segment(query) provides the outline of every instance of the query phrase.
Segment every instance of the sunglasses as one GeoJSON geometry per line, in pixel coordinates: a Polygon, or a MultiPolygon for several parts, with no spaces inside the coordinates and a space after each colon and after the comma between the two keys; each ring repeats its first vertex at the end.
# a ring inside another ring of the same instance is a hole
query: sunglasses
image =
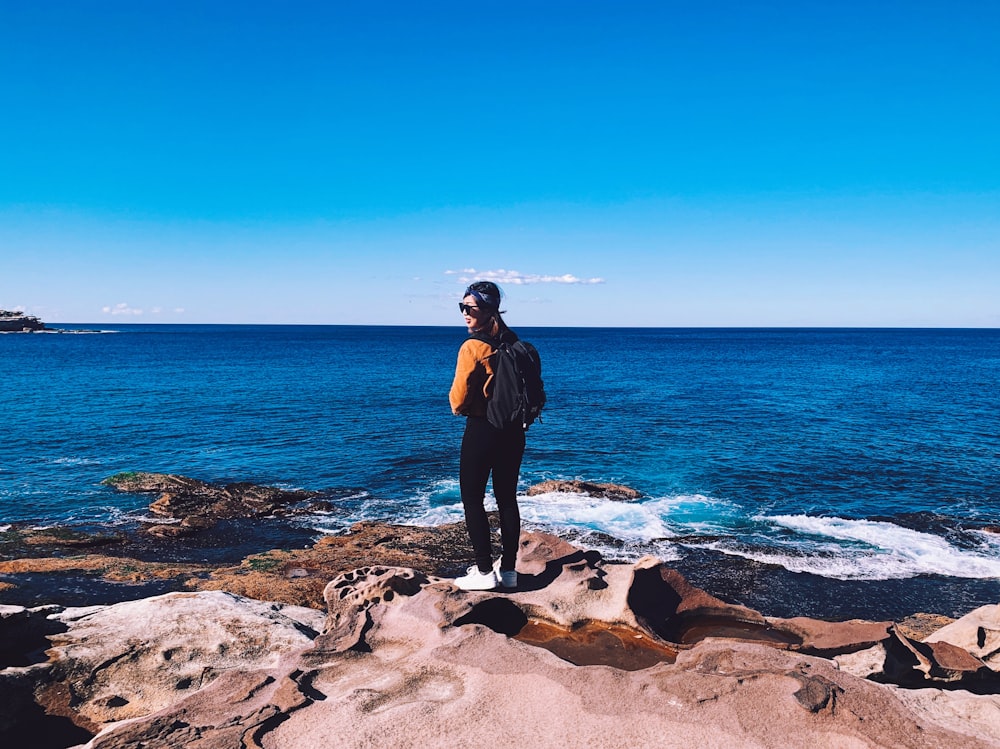
{"type": "Polygon", "coordinates": [[[467,314],[475,316],[480,312],[480,307],[468,305],[460,302],[458,306],[460,310],[463,314],[467,314]]]}

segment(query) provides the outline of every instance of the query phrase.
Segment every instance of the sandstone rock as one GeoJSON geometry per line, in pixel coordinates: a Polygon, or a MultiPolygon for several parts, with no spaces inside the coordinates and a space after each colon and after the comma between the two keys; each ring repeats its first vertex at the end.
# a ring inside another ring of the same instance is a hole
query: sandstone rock
{"type": "Polygon", "coordinates": [[[901,634],[896,627],[891,627],[889,638],[883,643],[886,651],[886,659],[883,671],[884,678],[894,683],[906,686],[933,686],[938,684],[984,691],[996,691],[1000,684],[1000,675],[990,669],[984,662],[968,651],[944,641],[924,642],[913,641],[901,634]]]}
{"type": "Polygon", "coordinates": [[[893,695],[913,713],[922,719],[933,723],[966,738],[961,738],[953,746],[965,746],[965,741],[984,742],[1000,747],[1000,694],[980,695],[961,690],[924,688],[920,689],[909,689],[886,687],[892,690],[893,695]]]}
{"type": "Polygon", "coordinates": [[[263,598],[325,610],[324,589],[330,580],[343,573],[370,566],[375,559],[387,567],[407,567],[425,575],[454,577],[467,566],[470,552],[468,536],[463,522],[431,528],[395,525],[375,522],[364,522],[353,525],[348,534],[322,537],[311,548],[294,550],[274,550],[247,558],[239,566],[219,568],[206,579],[195,578],[190,581],[191,587],[201,590],[220,589],[255,598],[263,598]]]}
{"type": "Polygon", "coordinates": [[[579,480],[549,480],[529,487],[526,494],[530,496],[554,492],[583,494],[588,496],[604,498],[615,500],[633,500],[641,497],[641,492],[626,486],[610,483],[596,483],[579,480]]]}
{"type": "Polygon", "coordinates": [[[815,655],[826,657],[851,653],[869,649],[887,639],[892,623],[887,621],[877,622],[858,620],[839,622],[832,622],[803,617],[786,619],[769,619],[770,625],[776,629],[787,632],[799,638],[801,642],[796,649],[815,655]]]}
{"type": "Polygon", "coordinates": [[[966,650],[993,668],[1000,668],[1000,605],[988,605],[979,608],[937,630],[923,640],[927,643],[947,642],[966,650]]]}
{"type": "Polygon", "coordinates": [[[359,648],[363,650],[369,647],[362,637],[372,627],[371,609],[385,602],[392,602],[397,595],[413,596],[430,581],[427,577],[411,569],[386,567],[366,567],[343,574],[331,581],[324,590],[324,596],[327,606],[327,616],[322,636],[316,644],[317,648],[336,653],[359,648]]]}
{"type": "MultiPolygon", "coordinates": [[[[548,747],[607,746],[843,746],[928,748],[959,745],[976,749],[994,745],[987,728],[972,722],[960,728],[948,714],[930,717],[899,700],[892,689],[838,670],[830,661],[757,643],[708,638],[679,653],[675,661],[631,672],[608,666],[577,667],[548,651],[530,646],[460,614],[487,606],[510,611],[529,605],[557,620],[566,601],[544,589],[509,594],[460,592],[451,582],[425,579],[401,569],[371,568],[338,579],[327,588],[331,605],[327,646],[306,647],[264,667],[236,670],[153,714],[108,727],[89,744],[91,749],[143,746],[198,748],[240,746],[288,749],[306,746],[486,746],[543,744],[548,747]]],[[[568,563],[563,566],[580,597],[600,599],[598,606],[579,601],[578,610],[610,609],[611,600],[624,606],[616,618],[628,619],[628,585],[635,577],[626,565],[608,571],[606,587],[583,587],[568,563]]],[[[969,713],[973,721],[994,719],[990,712],[969,713]]],[[[712,602],[701,598],[694,608],[701,611],[712,602]]]]}
{"type": "Polygon", "coordinates": [[[857,677],[881,682],[885,682],[884,668],[887,656],[885,646],[881,643],[866,649],[838,654],[831,658],[840,669],[857,677]]]}
{"type": "Polygon", "coordinates": [[[66,626],[67,631],[52,636],[51,653],[56,680],[70,686],[72,701],[80,703],[78,713],[86,720],[97,725],[150,714],[205,686],[225,671],[275,665],[282,652],[304,648],[317,636],[325,617],[315,610],[250,600],[222,592],[209,592],[196,594],[177,593],[105,607],[65,610],[52,617],[66,626]]]}
{"type": "Polygon", "coordinates": [[[770,625],[762,614],[746,607],[727,603],[689,584],[677,571],[667,567],[654,558],[646,557],[636,564],[628,601],[639,622],[666,641],[682,644],[690,644],[707,636],[727,634],[751,639],[766,638],[770,625]]]}
{"type": "MultiPolygon", "coordinates": [[[[175,705],[143,719],[123,722],[100,734],[87,744],[88,749],[134,749],[138,747],[155,747],[159,749],[216,749],[234,747],[262,749],[261,738],[291,714],[313,702],[309,678],[294,668],[280,669],[236,669],[225,672],[205,690],[187,696],[175,705]]],[[[316,746],[305,736],[300,747],[316,746]]]]}
{"type": "Polygon", "coordinates": [[[954,618],[938,614],[919,612],[909,615],[895,624],[901,633],[913,640],[922,640],[943,627],[955,621],[954,618]]]}
{"type": "MultiPolygon", "coordinates": [[[[50,714],[72,715],[78,725],[100,731],[88,748],[151,746],[191,749],[238,746],[278,749],[318,746],[488,746],[542,742],[547,746],[742,746],[995,747],[1000,721],[996,695],[970,695],[967,702],[915,698],[803,651],[853,650],[885,633],[885,623],[774,619],[710,596],[652,557],[635,565],[605,564],[597,553],[581,550],[545,533],[526,533],[521,538],[516,592],[461,592],[452,581],[402,566],[364,566],[335,576],[324,588],[327,615],[218,593],[174,594],[131,604],[57,611],[45,620],[67,628],[52,634],[51,663],[34,665],[30,679],[13,667],[0,672],[0,686],[33,684],[50,714]],[[555,637],[530,639],[523,633],[536,625],[555,637]],[[576,658],[587,647],[601,656],[590,660],[576,658]]],[[[901,648],[944,684],[962,684],[977,659],[954,645],[901,642],[896,631],[873,648],[841,657],[867,658],[901,648]]],[[[404,554],[400,537],[373,523],[346,545],[335,545],[340,562],[381,549],[385,558],[404,554]]]]}

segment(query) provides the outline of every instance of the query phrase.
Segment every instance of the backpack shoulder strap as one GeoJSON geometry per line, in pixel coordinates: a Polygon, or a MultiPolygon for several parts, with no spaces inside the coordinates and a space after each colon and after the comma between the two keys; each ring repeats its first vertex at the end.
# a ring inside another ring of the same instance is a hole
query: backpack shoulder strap
{"type": "Polygon", "coordinates": [[[490,344],[495,349],[499,341],[495,338],[484,332],[476,332],[469,335],[470,339],[478,340],[490,344]]]}
{"type": "Polygon", "coordinates": [[[499,336],[493,336],[483,331],[479,331],[474,333],[470,333],[470,338],[482,341],[490,344],[495,350],[502,344],[513,344],[519,340],[517,334],[508,327],[501,331],[499,336]]]}

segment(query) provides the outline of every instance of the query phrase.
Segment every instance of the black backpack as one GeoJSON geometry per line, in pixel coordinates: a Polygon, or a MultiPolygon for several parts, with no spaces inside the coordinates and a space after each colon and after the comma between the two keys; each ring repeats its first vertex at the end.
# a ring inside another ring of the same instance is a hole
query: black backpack
{"type": "Polygon", "coordinates": [[[541,375],[541,363],[539,354],[533,345],[522,340],[504,341],[481,334],[473,336],[490,344],[493,348],[492,363],[494,374],[492,393],[487,403],[487,419],[495,428],[502,429],[515,425],[525,430],[538,418],[546,403],[546,396],[541,375]]]}

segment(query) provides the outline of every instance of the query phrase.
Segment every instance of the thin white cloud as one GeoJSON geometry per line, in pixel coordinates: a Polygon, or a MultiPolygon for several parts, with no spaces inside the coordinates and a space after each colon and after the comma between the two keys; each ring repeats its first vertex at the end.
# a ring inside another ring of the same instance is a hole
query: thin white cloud
{"type": "Polygon", "coordinates": [[[102,312],[116,316],[121,315],[128,315],[137,316],[143,314],[143,310],[138,308],[131,308],[128,304],[123,302],[113,306],[106,306],[102,307],[102,312]]]}
{"type": "Polygon", "coordinates": [[[477,270],[473,268],[468,268],[457,271],[449,270],[444,272],[448,275],[456,275],[461,283],[469,283],[476,280],[489,280],[504,285],[556,284],[579,285],[602,284],[606,281],[602,278],[580,278],[572,274],[554,275],[527,274],[514,270],[497,269],[493,270],[477,270]]]}

